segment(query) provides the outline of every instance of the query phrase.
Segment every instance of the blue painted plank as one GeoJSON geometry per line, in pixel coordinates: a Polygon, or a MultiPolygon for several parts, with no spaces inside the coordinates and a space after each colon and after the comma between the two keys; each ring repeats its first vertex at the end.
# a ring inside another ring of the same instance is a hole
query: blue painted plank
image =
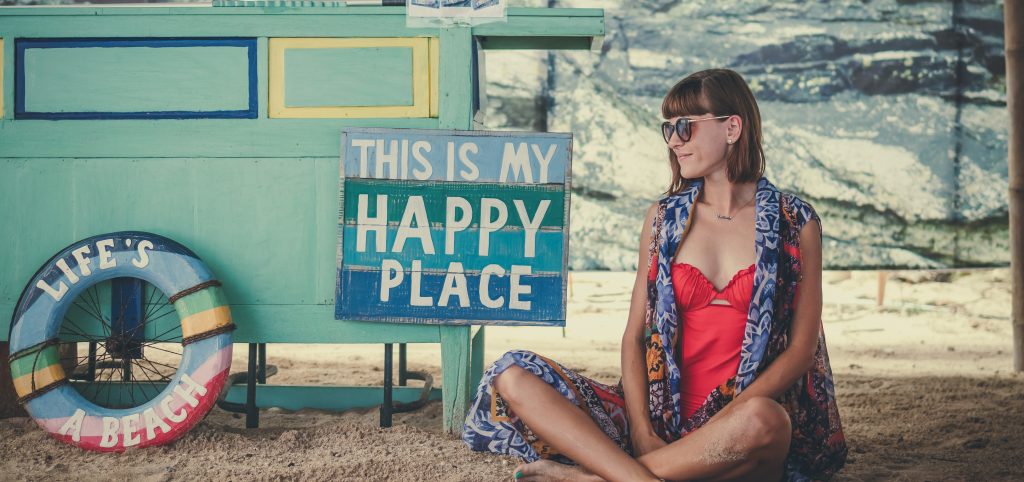
{"type": "Polygon", "coordinates": [[[285,102],[286,107],[399,106],[413,105],[413,49],[406,47],[377,47],[373,48],[296,48],[284,50],[285,102]]]}
{"type": "MultiPolygon", "coordinates": [[[[337,318],[416,323],[442,323],[447,324],[459,322],[477,324],[529,324],[551,326],[563,326],[565,317],[563,299],[563,279],[559,276],[544,276],[526,275],[520,277],[520,284],[529,287],[530,293],[520,295],[518,300],[530,303],[529,309],[511,309],[509,265],[504,265],[505,276],[490,276],[488,294],[491,299],[502,301],[499,308],[488,308],[482,303],[480,295],[480,274],[466,274],[468,306],[460,306],[460,297],[453,295],[449,297],[446,306],[411,306],[413,275],[410,266],[404,266],[402,282],[387,291],[387,301],[381,299],[382,274],[378,271],[369,271],[344,269],[339,272],[340,281],[336,314],[337,318]],[[345,293],[342,289],[354,289],[353,294],[345,293]]],[[[446,275],[421,272],[419,295],[431,298],[431,305],[438,305],[446,275]]]]}
{"type": "Polygon", "coordinates": [[[20,39],[16,41],[15,118],[20,119],[136,119],[257,118],[256,40],[251,39],[20,39]]]}
{"type": "Polygon", "coordinates": [[[427,270],[446,270],[451,262],[461,262],[466,272],[479,272],[484,266],[498,262],[507,264],[530,265],[534,273],[560,274],[563,267],[563,233],[561,229],[554,231],[539,231],[535,234],[534,256],[527,258],[525,249],[526,233],[523,229],[506,229],[489,234],[488,256],[479,256],[479,229],[469,229],[453,232],[453,246],[450,254],[446,247],[446,231],[442,228],[431,228],[430,234],[434,254],[426,254],[418,237],[408,238],[399,254],[392,251],[397,234],[397,226],[386,226],[386,252],[376,252],[376,231],[370,228],[364,235],[365,243],[363,252],[358,251],[357,226],[349,225],[344,227],[344,239],[348,240],[344,247],[343,267],[365,267],[379,269],[383,259],[422,260],[422,269],[427,270]]]}
{"type": "Polygon", "coordinates": [[[368,128],[364,129],[346,129],[342,135],[342,163],[344,176],[366,178],[486,182],[514,182],[538,184],[554,183],[563,184],[569,176],[569,162],[572,148],[571,134],[510,132],[460,131],[434,131],[409,129],[393,130],[368,128]],[[392,156],[398,156],[394,164],[386,162],[392,156]]]}

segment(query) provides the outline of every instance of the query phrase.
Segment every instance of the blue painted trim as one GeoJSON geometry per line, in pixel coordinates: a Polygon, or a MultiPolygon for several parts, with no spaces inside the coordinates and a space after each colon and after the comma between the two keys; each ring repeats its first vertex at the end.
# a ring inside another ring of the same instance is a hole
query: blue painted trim
{"type": "Polygon", "coordinates": [[[71,39],[49,38],[47,39],[15,39],[15,107],[14,118],[28,120],[82,120],[111,119],[252,119],[258,118],[257,57],[256,38],[161,38],[157,39],[135,38],[114,39],[96,38],[79,38],[71,39]],[[212,47],[223,46],[243,47],[247,49],[248,69],[249,104],[247,110],[213,111],[165,111],[143,112],[67,112],[59,113],[37,112],[25,112],[25,83],[24,54],[26,49],[43,48],[79,48],[98,47],[109,48],[140,47],[163,48],[186,47],[212,47]]]}

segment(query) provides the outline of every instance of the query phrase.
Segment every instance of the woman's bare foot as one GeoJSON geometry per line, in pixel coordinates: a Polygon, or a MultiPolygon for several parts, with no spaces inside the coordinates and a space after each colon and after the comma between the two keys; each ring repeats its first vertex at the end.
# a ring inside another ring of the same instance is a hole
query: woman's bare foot
{"type": "Polygon", "coordinates": [[[529,482],[550,481],[604,481],[601,478],[589,472],[578,466],[561,464],[553,461],[543,459],[538,461],[526,464],[520,464],[515,470],[515,474],[518,474],[517,481],[529,482]]]}

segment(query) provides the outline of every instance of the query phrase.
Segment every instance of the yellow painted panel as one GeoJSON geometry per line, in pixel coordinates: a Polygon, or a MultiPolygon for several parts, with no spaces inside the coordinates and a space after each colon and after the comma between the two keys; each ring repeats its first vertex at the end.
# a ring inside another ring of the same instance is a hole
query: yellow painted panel
{"type": "Polygon", "coordinates": [[[428,117],[434,112],[432,108],[437,96],[437,86],[432,81],[431,57],[428,38],[272,38],[268,40],[269,98],[269,117],[274,118],[405,118],[428,117]],[[400,47],[411,48],[413,52],[413,104],[409,106],[358,106],[286,107],[285,102],[285,87],[284,54],[289,49],[358,48],[372,48],[374,47],[400,47]]]}
{"type": "Polygon", "coordinates": [[[439,64],[440,42],[438,37],[431,37],[429,41],[430,63],[430,117],[438,117],[439,109],[439,64]]]}

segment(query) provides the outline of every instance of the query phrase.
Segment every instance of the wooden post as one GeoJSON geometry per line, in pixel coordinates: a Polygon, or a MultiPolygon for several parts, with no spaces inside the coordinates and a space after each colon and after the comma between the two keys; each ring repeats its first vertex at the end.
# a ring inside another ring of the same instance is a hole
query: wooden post
{"type": "Polygon", "coordinates": [[[887,277],[888,277],[888,271],[880,270],[878,272],[877,295],[877,307],[882,307],[884,304],[885,293],[887,277]]]}
{"type": "Polygon", "coordinates": [[[9,362],[8,358],[9,354],[9,343],[5,341],[0,343],[0,419],[27,415],[23,408],[17,402],[17,396],[15,392],[11,375],[9,362]]]}
{"type": "Polygon", "coordinates": [[[1006,83],[1008,116],[1010,120],[1008,150],[1009,180],[1009,224],[1011,251],[1012,301],[1012,316],[1014,343],[1014,369],[1018,372],[1024,371],[1024,263],[1024,219],[1022,211],[1024,207],[1024,123],[1021,119],[1024,114],[1024,26],[1024,1],[1016,0],[1006,0],[1004,4],[1005,57],[1006,65],[1006,83]]]}

